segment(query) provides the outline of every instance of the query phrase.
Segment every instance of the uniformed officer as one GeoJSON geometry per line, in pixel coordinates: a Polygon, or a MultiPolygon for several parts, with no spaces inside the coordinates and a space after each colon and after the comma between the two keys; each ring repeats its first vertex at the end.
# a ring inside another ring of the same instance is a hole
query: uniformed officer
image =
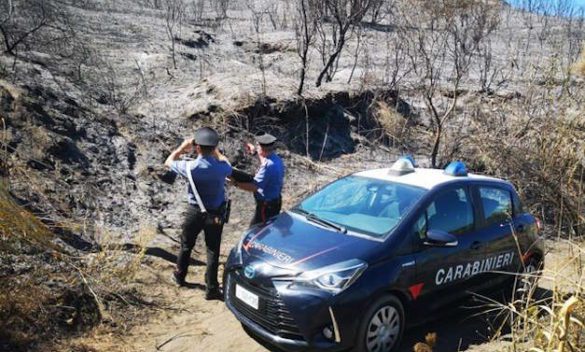
{"type": "Polygon", "coordinates": [[[255,213],[250,226],[261,223],[265,223],[268,219],[279,214],[281,210],[282,202],[281,193],[282,191],[285,168],[281,158],[275,152],[275,147],[276,137],[267,133],[264,133],[255,137],[256,141],[256,146],[249,143],[245,145],[249,153],[258,155],[261,165],[254,177],[253,182],[245,183],[240,183],[236,182],[236,186],[241,189],[248,191],[253,192],[256,203],[255,213]]]}
{"type": "Polygon", "coordinates": [[[167,158],[165,165],[173,171],[189,180],[188,193],[188,208],[182,229],[181,246],[173,276],[176,283],[180,286],[184,286],[191,254],[199,232],[204,231],[207,250],[207,267],[205,276],[206,288],[206,300],[221,298],[217,276],[222,231],[224,223],[223,212],[226,204],[225,187],[226,176],[231,175],[232,168],[227,160],[216,148],[220,139],[216,131],[208,127],[202,127],[195,132],[195,138],[186,140],[167,158]],[[197,158],[192,160],[179,159],[180,155],[194,151],[198,154],[197,158]]]}

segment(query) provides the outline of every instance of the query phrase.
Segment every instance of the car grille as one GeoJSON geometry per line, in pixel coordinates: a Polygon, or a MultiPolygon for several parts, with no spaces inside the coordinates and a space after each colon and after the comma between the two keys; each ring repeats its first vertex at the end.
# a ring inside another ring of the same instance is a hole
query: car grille
{"type": "Polygon", "coordinates": [[[278,292],[273,288],[269,288],[252,285],[242,279],[238,272],[232,272],[229,276],[229,298],[233,306],[242,314],[272,334],[288,339],[299,340],[304,340],[300,332],[290,313],[279,296],[278,292]],[[235,295],[235,286],[236,282],[241,286],[260,297],[258,310],[254,309],[238,299],[235,295]]]}

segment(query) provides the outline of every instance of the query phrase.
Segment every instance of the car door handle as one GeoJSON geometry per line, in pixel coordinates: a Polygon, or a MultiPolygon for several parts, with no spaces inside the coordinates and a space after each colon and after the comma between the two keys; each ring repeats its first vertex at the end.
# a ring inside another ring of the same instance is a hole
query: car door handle
{"type": "Polygon", "coordinates": [[[473,250],[479,250],[482,246],[481,242],[479,241],[475,241],[471,244],[470,248],[473,250]]]}

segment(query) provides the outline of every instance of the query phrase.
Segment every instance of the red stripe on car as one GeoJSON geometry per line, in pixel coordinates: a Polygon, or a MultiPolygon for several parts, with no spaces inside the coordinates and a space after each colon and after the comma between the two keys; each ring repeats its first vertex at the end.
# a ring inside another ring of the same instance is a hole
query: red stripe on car
{"type": "Polygon", "coordinates": [[[416,284],[409,287],[409,290],[414,300],[416,300],[420,294],[424,285],[424,283],[418,283],[420,284],[416,284]]]}

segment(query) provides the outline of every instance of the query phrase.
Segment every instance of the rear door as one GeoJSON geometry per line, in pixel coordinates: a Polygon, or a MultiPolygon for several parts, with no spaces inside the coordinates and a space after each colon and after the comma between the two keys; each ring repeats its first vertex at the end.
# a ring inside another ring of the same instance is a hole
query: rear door
{"type": "Polygon", "coordinates": [[[475,275],[479,273],[479,262],[483,256],[483,245],[481,237],[476,231],[475,220],[477,213],[473,204],[470,192],[467,186],[459,186],[446,189],[439,192],[433,197],[424,210],[418,216],[412,230],[414,241],[418,242],[415,255],[417,283],[423,287],[419,294],[422,305],[433,309],[456,300],[478,285],[479,281],[475,275]],[[447,232],[456,236],[459,241],[456,247],[433,247],[424,244],[427,230],[439,230],[447,232]]]}
{"type": "MultiPolygon", "coordinates": [[[[478,233],[486,244],[482,270],[486,279],[484,284],[487,286],[496,285],[512,277],[505,272],[515,273],[520,265],[521,255],[518,250],[518,245],[516,239],[515,219],[516,215],[514,210],[513,193],[506,185],[484,183],[473,186],[474,199],[480,211],[478,222],[478,233]]],[[[524,230],[520,226],[518,230],[524,230]]]]}

